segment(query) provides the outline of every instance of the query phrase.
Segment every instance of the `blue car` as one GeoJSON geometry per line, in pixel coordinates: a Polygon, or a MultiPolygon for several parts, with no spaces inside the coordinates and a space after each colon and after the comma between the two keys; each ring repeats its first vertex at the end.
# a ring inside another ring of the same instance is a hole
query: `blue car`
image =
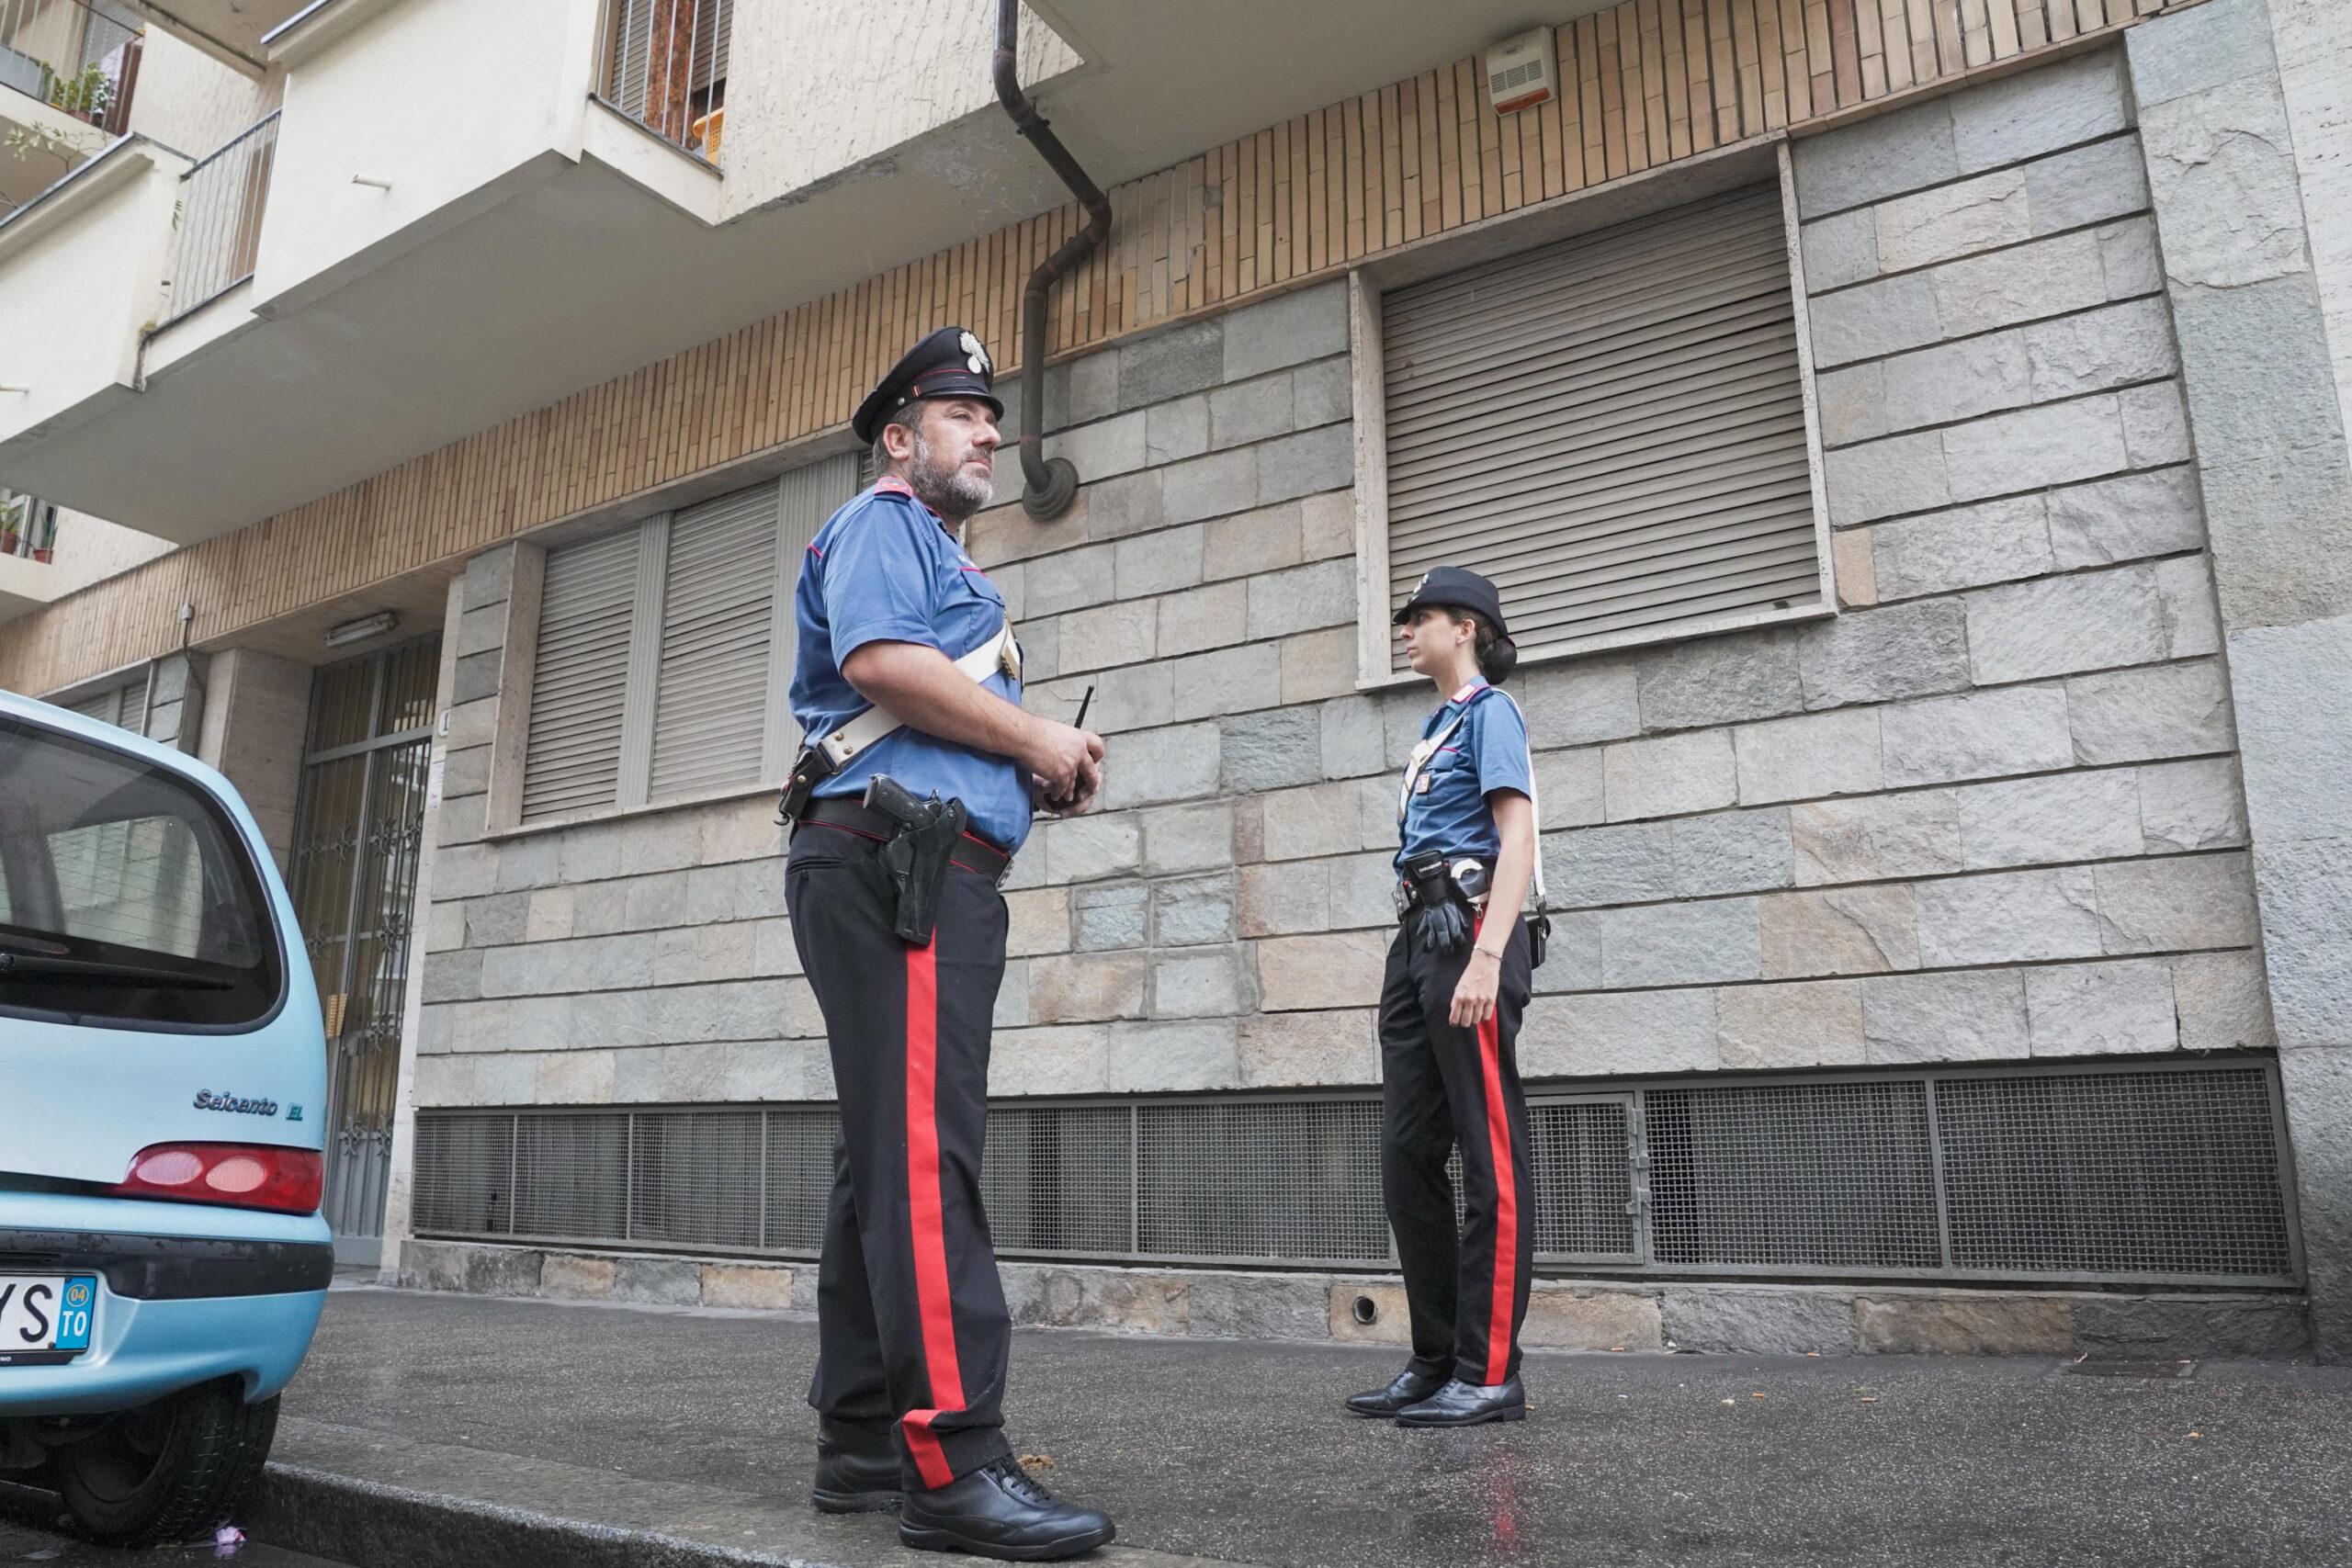
{"type": "Polygon", "coordinates": [[[0,1479],[54,1488],[93,1536],[124,1545],[189,1538],[224,1522],[258,1479],[275,1431],[279,1395],[307,1354],[334,1269],[330,1229],[321,1215],[326,1060],[321,1009],[289,899],[256,825],[231,785],[209,767],[106,725],[0,692],[0,1479]]]}

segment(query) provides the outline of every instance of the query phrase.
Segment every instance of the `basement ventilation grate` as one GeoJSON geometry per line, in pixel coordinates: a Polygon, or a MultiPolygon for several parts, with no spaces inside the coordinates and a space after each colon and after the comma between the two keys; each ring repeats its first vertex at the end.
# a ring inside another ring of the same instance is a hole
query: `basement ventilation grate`
{"type": "MultiPolygon", "coordinates": [[[[2268,1061],[1838,1074],[1530,1091],[1537,1259],[1555,1268],[1678,1274],[2287,1285],[2301,1276],[2275,1073],[2268,1061]]],[[[1001,1254],[1102,1261],[1387,1269],[1395,1259],[1381,1205],[1380,1103],[1375,1091],[1005,1103],[993,1108],[979,1186],[1001,1254]]],[[[820,1247],[833,1179],[835,1119],[830,1105],[421,1111],[416,1123],[413,1224],[418,1235],[807,1257],[820,1247]]]]}

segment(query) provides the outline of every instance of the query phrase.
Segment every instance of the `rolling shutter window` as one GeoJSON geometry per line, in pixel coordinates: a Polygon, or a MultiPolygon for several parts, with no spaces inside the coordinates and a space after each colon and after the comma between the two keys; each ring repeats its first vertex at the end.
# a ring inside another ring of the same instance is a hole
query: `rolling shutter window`
{"type": "Polygon", "coordinates": [[[121,694],[119,688],[115,688],[67,705],[69,711],[105,724],[117,724],[121,694]]]}
{"type": "Polygon", "coordinates": [[[149,682],[144,678],[125,684],[120,690],[118,713],[113,722],[133,734],[143,735],[147,714],[149,682]]]}
{"type": "Polygon", "coordinates": [[[605,96],[622,112],[641,119],[645,113],[652,66],[653,40],[657,26],[684,48],[690,28],[693,56],[692,86],[696,92],[726,78],[734,0],[695,0],[691,17],[685,12],[689,0],[616,0],[611,25],[611,77],[605,96]]]}
{"type": "Polygon", "coordinates": [[[725,80],[729,62],[729,48],[734,0],[698,0],[695,25],[693,85],[697,90],[725,80]]]}
{"type": "Polygon", "coordinates": [[[781,638],[775,678],[778,702],[783,701],[797,670],[797,652],[792,600],[801,565],[816,535],[833,513],[863,488],[867,459],[859,454],[846,453],[783,475],[780,487],[781,638]]]}
{"type": "Polygon", "coordinates": [[[762,776],[778,540],[778,486],[770,482],[678,513],[671,525],[652,736],[650,795],[655,800],[758,783],[762,776]]]}
{"type": "Polygon", "coordinates": [[[1392,291],[1383,299],[1391,607],[1400,606],[1421,574],[1440,563],[1469,567],[1497,581],[1522,651],[1562,649],[1605,637],[1687,635],[1750,614],[1819,604],[1819,573],[1804,405],[1782,212],[1778,189],[1763,186],[1392,291]]]}
{"type": "Polygon", "coordinates": [[[66,705],[70,711],[143,736],[148,679],[143,675],[137,679],[92,694],[66,705]]]}
{"type": "Polygon", "coordinates": [[[551,551],[546,557],[539,637],[526,753],[521,816],[525,821],[616,802],[641,529],[633,529],[551,551]]]}

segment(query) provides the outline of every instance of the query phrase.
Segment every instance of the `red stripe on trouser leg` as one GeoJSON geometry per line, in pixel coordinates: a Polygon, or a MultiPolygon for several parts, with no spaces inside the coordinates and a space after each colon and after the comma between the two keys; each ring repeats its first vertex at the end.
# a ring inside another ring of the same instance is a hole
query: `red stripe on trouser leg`
{"type": "Polygon", "coordinates": [[[1490,1156],[1496,1187],[1496,1226],[1486,1384],[1491,1386],[1505,1382],[1510,1357],[1516,1289],[1516,1260],[1518,1221],[1514,1167],[1510,1126],[1499,1074],[1498,1013],[1490,1013],[1476,1028],[1484,1087],[1490,1156]]]}
{"type": "Polygon", "coordinates": [[[912,1250],[925,1365],[933,1408],[911,1409],[901,1418],[909,1447],[925,1483],[934,1488],[949,1485],[956,1478],[930,1423],[940,1412],[963,1408],[964,1397],[957,1358],[944,1233],[938,1129],[935,1118],[937,996],[935,944],[907,953],[905,1105],[912,1250]]]}

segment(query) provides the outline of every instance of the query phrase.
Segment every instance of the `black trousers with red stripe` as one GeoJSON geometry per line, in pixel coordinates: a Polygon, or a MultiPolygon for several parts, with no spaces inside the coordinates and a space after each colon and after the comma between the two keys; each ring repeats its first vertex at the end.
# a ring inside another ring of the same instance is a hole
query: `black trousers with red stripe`
{"type": "Polygon", "coordinates": [[[872,841],[817,825],[796,832],[787,861],[787,903],[795,941],[825,1021],[842,1127],[819,1275],[820,1354],[809,1396],[833,1439],[879,1454],[895,1446],[906,1486],[939,1487],[1008,1453],[1001,1415],[1011,1330],[980,1193],[991,1019],[1003,972],[1008,918],[1002,897],[986,877],[950,869],[932,944],[911,949],[893,933],[890,890],[872,841]]]}
{"type": "Polygon", "coordinates": [[[1407,1287],[1415,1370],[1483,1386],[1501,1383],[1519,1371],[1519,1336],[1527,1308],[1533,1252],[1534,1211],[1526,1105],[1516,1060],[1515,1039],[1532,989],[1527,934],[1521,920],[1504,948],[1496,1012],[1477,1028],[1458,1028],[1448,1020],[1453,991],[1469,961],[1468,949],[1446,957],[1414,950],[1401,930],[1389,953],[1378,1021],[1384,1075],[1384,1196],[1407,1287]],[[1462,1156],[1464,1220],[1458,1228],[1447,1158],[1458,1142],[1462,1156]]]}

